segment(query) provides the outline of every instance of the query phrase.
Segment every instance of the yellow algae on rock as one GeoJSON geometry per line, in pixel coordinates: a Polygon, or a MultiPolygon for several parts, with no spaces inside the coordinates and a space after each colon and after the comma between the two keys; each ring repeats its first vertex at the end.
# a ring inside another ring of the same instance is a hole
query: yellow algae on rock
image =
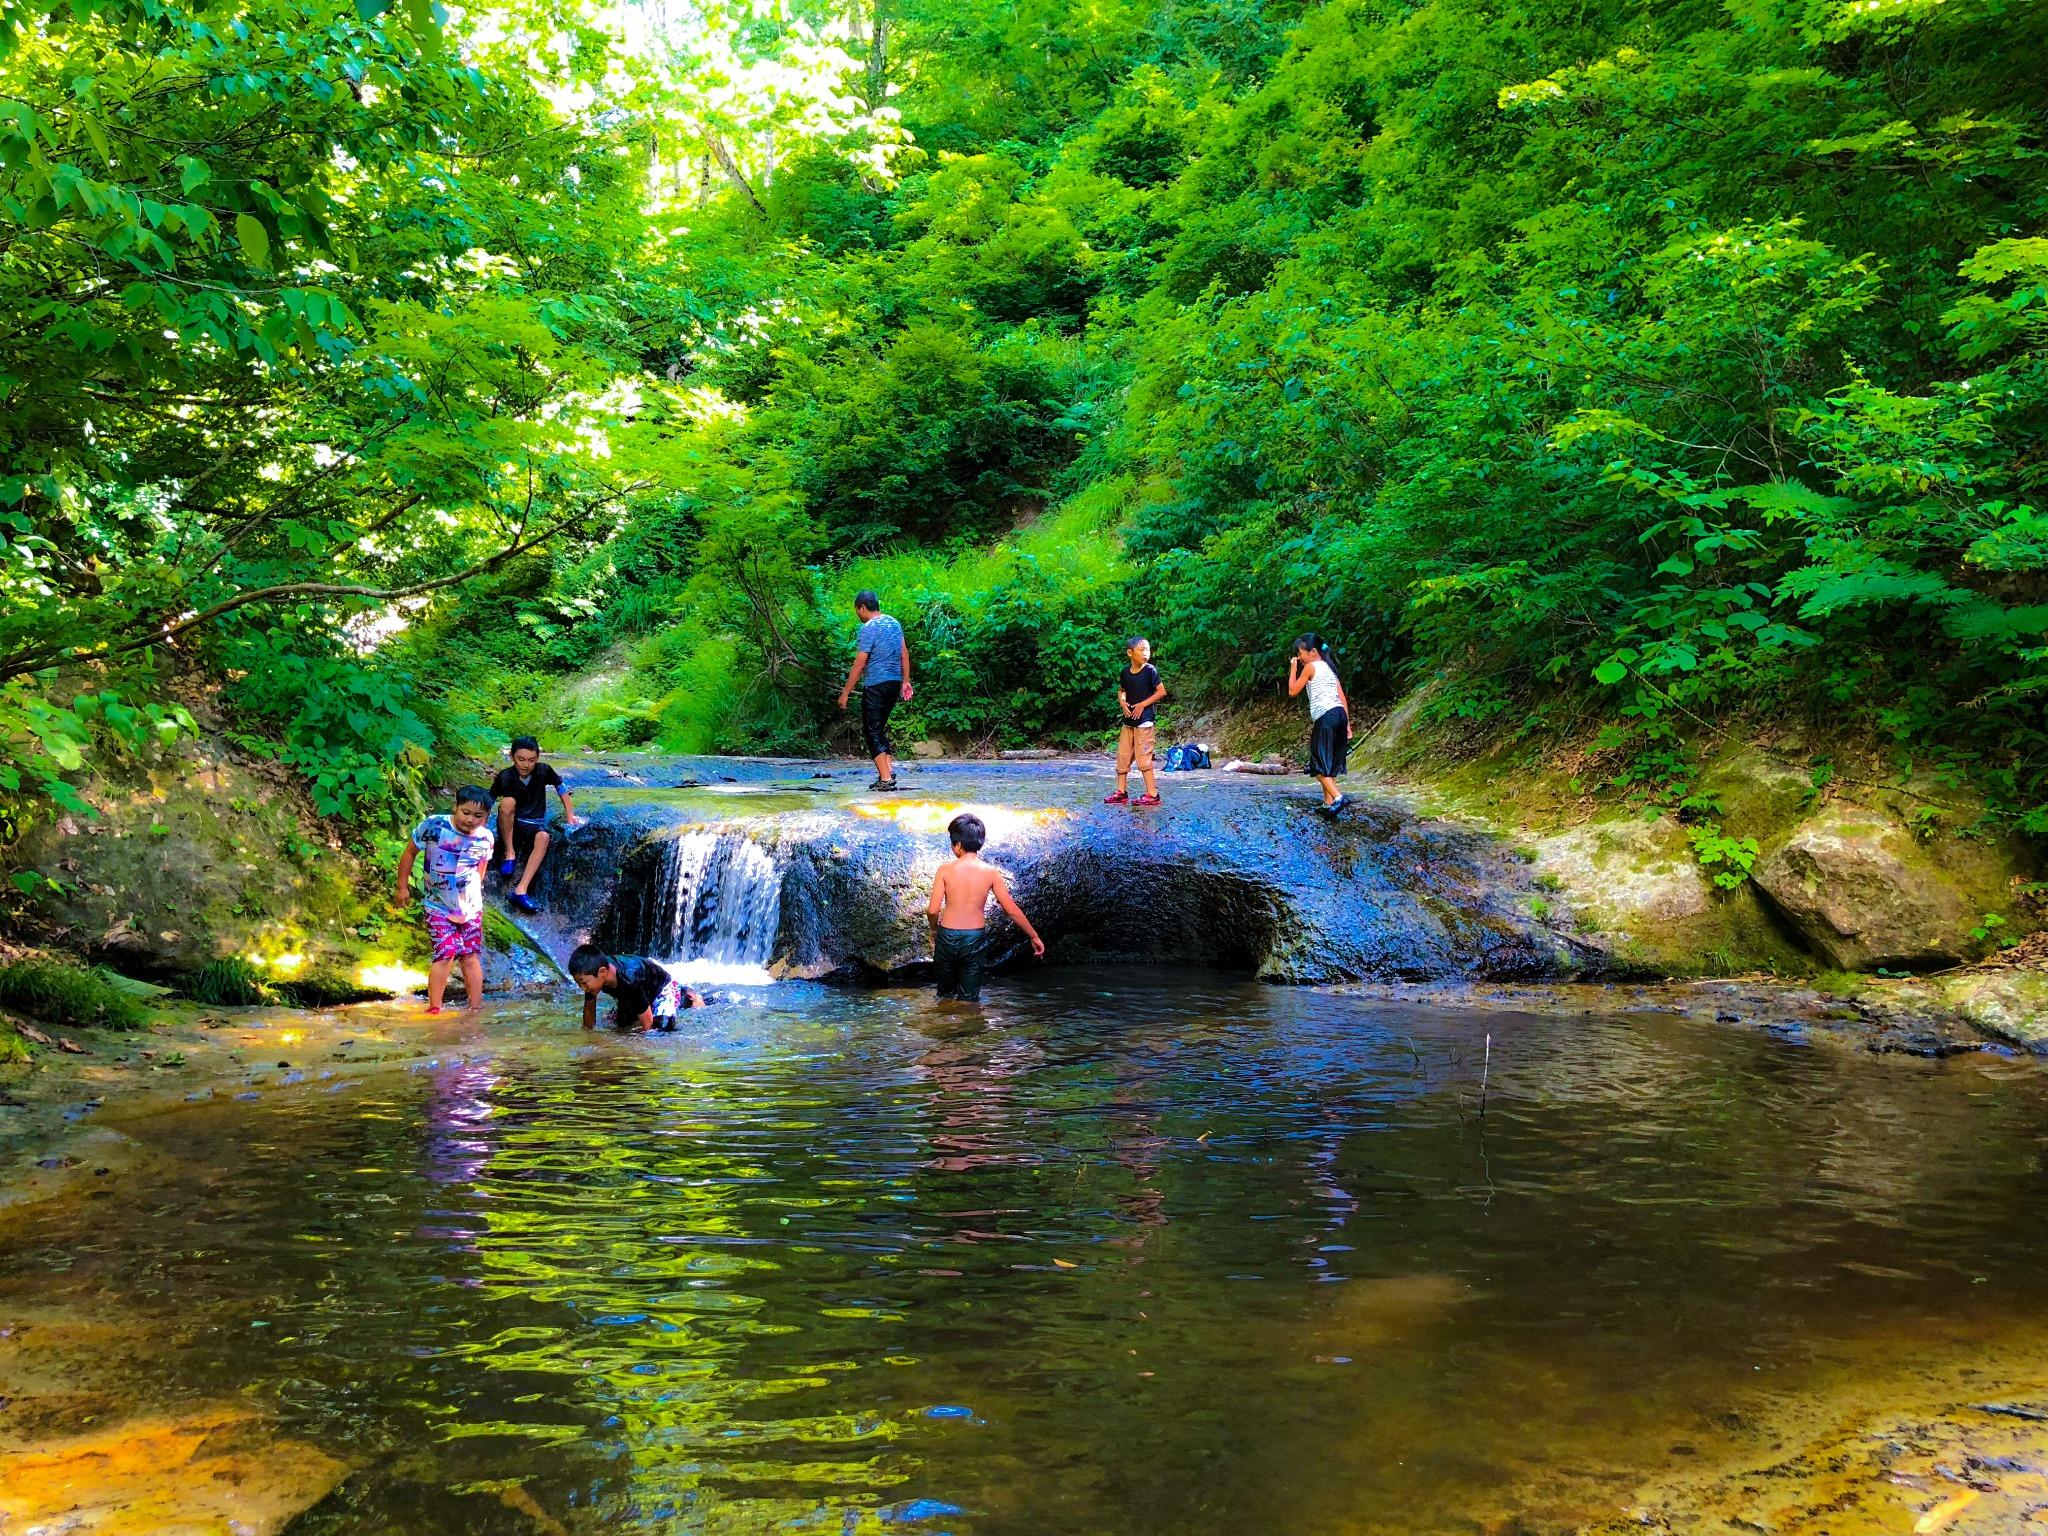
{"type": "Polygon", "coordinates": [[[47,1536],[268,1536],[332,1489],[346,1470],[343,1464],[310,1446],[271,1435],[264,1420],[241,1409],[224,1407],[172,1417],[136,1419],[104,1430],[0,1454],[0,1530],[40,1532],[47,1536]]]}

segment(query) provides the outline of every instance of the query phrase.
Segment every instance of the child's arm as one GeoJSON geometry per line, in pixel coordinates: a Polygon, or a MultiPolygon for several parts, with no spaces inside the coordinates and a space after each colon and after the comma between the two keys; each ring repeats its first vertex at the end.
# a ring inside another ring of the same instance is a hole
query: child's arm
{"type": "Polygon", "coordinates": [[[397,867],[395,898],[398,905],[402,907],[409,905],[410,899],[409,881],[418,853],[417,845],[408,841],[397,867]]]}
{"type": "Polygon", "coordinates": [[[582,1028],[590,1030],[595,1028],[597,1017],[597,998],[595,993],[583,992],[582,1028]]]}
{"type": "Polygon", "coordinates": [[[994,879],[994,891],[999,905],[1030,941],[1035,957],[1043,957],[1046,946],[1026,915],[1010,894],[1006,880],[999,872],[994,879]]]}
{"type": "Polygon", "coordinates": [[[868,652],[859,651],[838,697],[838,703],[841,710],[846,709],[850,695],[866,669],[869,658],[868,652]]]}
{"type": "Polygon", "coordinates": [[[927,908],[928,926],[935,932],[939,924],[939,918],[945,904],[945,891],[946,869],[942,866],[935,874],[932,891],[927,908]]]}
{"type": "Polygon", "coordinates": [[[1145,709],[1155,705],[1166,697],[1167,691],[1162,679],[1156,683],[1154,691],[1136,704],[1130,707],[1134,715],[1140,713],[1145,709]]]}
{"type": "Polygon", "coordinates": [[[1309,675],[1306,669],[1302,666],[1301,657],[1297,651],[1290,659],[1288,685],[1288,695],[1292,697],[1300,694],[1307,684],[1309,675]]]}
{"type": "Polygon", "coordinates": [[[652,1005],[642,1010],[633,1024],[634,1029],[640,1032],[650,1032],[653,1022],[652,1005]]]}
{"type": "Polygon", "coordinates": [[[906,635],[901,645],[901,658],[902,682],[901,699],[910,700],[913,695],[910,655],[906,635]]]}
{"type": "Polygon", "coordinates": [[[565,788],[557,784],[557,791],[564,813],[565,825],[572,827],[580,824],[579,820],[574,811],[571,793],[565,788]]]}

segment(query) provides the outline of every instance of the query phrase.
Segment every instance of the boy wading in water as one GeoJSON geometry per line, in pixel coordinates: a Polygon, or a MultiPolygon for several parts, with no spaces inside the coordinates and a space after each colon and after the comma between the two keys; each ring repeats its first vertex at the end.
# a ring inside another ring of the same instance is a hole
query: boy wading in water
{"type": "Polygon", "coordinates": [[[1311,632],[1295,640],[1287,685],[1290,698],[1306,690],[1311,724],[1308,773],[1319,781],[1324,799],[1318,813],[1333,817],[1349,802],[1334,781],[1346,771],[1349,742],[1352,734],[1346,696],[1320,637],[1311,632]]]}
{"type": "Polygon", "coordinates": [[[582,944],[572,952],[567,969],[583,993],[582,1028],[595,1028],[599,993],[610,993],[615,1000],[614,1027],[623,1031],[673,1031],[679,1011],[705,1006],[703,998],[693,989],[680,985],[660,964],[641,956],[612,957],[595,945],[582,944]]]}
{"type": "Polygon", "coordinates": [[[1156,732],[1155,709],[1167,691],[1150,659],[1151,649],[1148,638],[1134,637],[1127,643],[1127,665],[1119,681],[1119,705],[1123,718],[1119,733],[1115,792],[1104,799],[1109,804],[1159,805],[1153,749],[1156,732]],[[1128,776],[1135,763],[1142,777],[1145,791],[1134,803],[1128,795],[1128,776]]]}
{"type": "Polygon", "coordinates": [[[938,868],[927,912],[932,931],[938,1000],[979,1003],[985,961],[985,927],[987,902],[991,895],[1031,943],[1034,957],[1044,956],[1044,943],[1010,893],[1004,873],[979,859],[987,834],[981,818],[965,812],[952,819],[947,830],[955,857],[938,868]]]}
{"type": "Polygon", "coordinates": [[[485,826],[490,810],[486,791],[475,785],[459,788],[451,813],[427,817],[415,829],[398,865],[395,896],[401,908],[410,904],[410,877],[416,860],[425,855],[422,900],[432,946],[427,1013],[439,1014],[451,966],[460,961],[469,1008],[478,1008],[482,1002],[483,896],[482,873],[491,856],[493,841],[485,826]]]}
{"type": "Polygon", "coordinates": [[[510,745],[511,765],[497,774],[489,790],[498,810],[499,874],[501,879],[519,878],[509,900],[524,913],[538,910],[528,891],[550,848],[550,835],[546,829],[546,793],[554,787],[562,803],[566,827],[578,826],[571,798],[553,767],[541,762],[538,743],[532,736],[515,737],[510,745]]]}
{"type": "Polygon", "coordinates": [[[861,689],[861,719],[866,748],[874,760],[877,775],[870,788],[876,790],[897,790],[891,745],[887,731],[889,717],[898,702],[913,698],[907,642],[900,622],[882,612],[877,594],[865,589],[855,597],[855,612],[860,621],[856,642],[857,655],[837,701],[843,712],[857,683],[861,689]]]}

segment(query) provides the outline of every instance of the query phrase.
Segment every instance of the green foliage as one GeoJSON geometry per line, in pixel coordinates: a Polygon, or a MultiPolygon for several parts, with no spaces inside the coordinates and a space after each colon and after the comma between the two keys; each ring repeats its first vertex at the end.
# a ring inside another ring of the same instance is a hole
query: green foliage
{"type": "MultiPolygon", "coordinates": [[[[301,974],[273,981],[265,988],[259,983],[259,990],[266,990],[278,1000],[298,1007],[319,1008],[390,998],[389,992],[361,985],[345,970],[328,967],[314,967],[301,974]]],[[[251,967],[251,975],[236,981],[258,979],[251,967]]],[[[209,1001],[227,1002],[232,1000],[222,996],[209,1001]]]]}
{"type": "Polygon", "coordinates": [[[224,957],[211,962],[183,982],[183,990],[193,1001],[216,1006],[250,1006],[273,1002],[275,998],[262,971],[248,961],[239,957],[224,957]]]}
{"type": "Polygon", "coordinates": [[[86,738],[48,717],[47,667],[80,665],[138,709],[146,659],[220,680],[248,735],[307,775],[323,808],[388,824],[410,815],[432,762],[523,726],[568,744],[802,751],[852,740],[831,702],[848,660],[850,592],[873,584],[910,630],[920,686],[901,728],[974,740],[1097,740],[1126,630],[1150,633],[1178,708],[1270,695],[1294,633],[1322,631],[1360,703],[1430,680],[1436,717],[1499,733],[1599,722],[1623,793],[1677,810],[1722,885],[1750,867],[1684,771],[1685,745],[1742,714],[1801,714],[1891,740],[1903,759],[1976,780],[2018,825],[2048,835],[2048,196],[2047,11],[2022,5],[1581,6],[1224,0],[704,7],[691,33],[631,46],[571,5],[438,33],[316,0],[261,0],[237,27],[91,0],[65,29],[18,24],[0,81],[0,213],[14,225],[0,301],[25,320],[0,340],[0,724],[15,795],[58,796],[86,738]],[[540,81],[607,92],[605,114],[558,111],[540,81]]]}
{"type": "Polygon", "coordinates": [[[100,971],[53,960],[31,958],[0,966],[0,1007],[18,1011],[49,1025],[77,1028],[139,1029],[148,1023],[148,1011],[100,971]]]}

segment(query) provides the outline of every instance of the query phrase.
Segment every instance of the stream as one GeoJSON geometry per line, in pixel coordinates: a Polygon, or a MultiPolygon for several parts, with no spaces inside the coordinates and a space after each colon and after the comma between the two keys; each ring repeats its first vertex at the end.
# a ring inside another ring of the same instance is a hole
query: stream
{"type": "MultiPolygon", "coordinates": [[[[128,1123],[146,1169],[21,1214],[0,1250],[0,1444],[61,1445],[119,1426],[241,1425],[278,1497],[220,1523],[40,1524],[24,1531],[216,1530],[313,1536],[464,1532],[1225,1533],[1565,1532],[1625,1520],[1659,1478],[1760,1453],[1850,1403],[1881,1404],[1913,1374],[1977,1370],[1983,1391],[2041,1374],[2048,1300],[2048,1081],[2033,1063],[1991,1055],[1921,1060],[1653,1014],[1433,1006],[1257,980],[1264,958],[1212,932],[1219,967],[1164,962],[1140,911],[1107,928],[1058,918],[1055,962],[997,976],[980,1015],[940,1009],[915,985],[832,986],[788,975],[789,961],[885,970],[894,917],[823,917],[783,846],[676,818],[677,791],[624,786],[550,888],[553,942],[580,921],[639,931],[725,989],[674,1036],[584,1034],[566,992],[492,1004],[460,1057],[240,1099],[221,1095],[128,1123]],[[603,848],[643,871],[599,892],[588,873],[603,848]]],[[[915,812],[865,850],[839,825],[840,861],[878,869],[927,834],[915,812]]],[[[1232,801],[1218,809],[1254,844],[1267,824],[1232,801]]],[[[793,791],[781,816],[834,816],[793,791]]],[[[1096,899],[1069,879],[1070,915],[1096,899]]]]}

